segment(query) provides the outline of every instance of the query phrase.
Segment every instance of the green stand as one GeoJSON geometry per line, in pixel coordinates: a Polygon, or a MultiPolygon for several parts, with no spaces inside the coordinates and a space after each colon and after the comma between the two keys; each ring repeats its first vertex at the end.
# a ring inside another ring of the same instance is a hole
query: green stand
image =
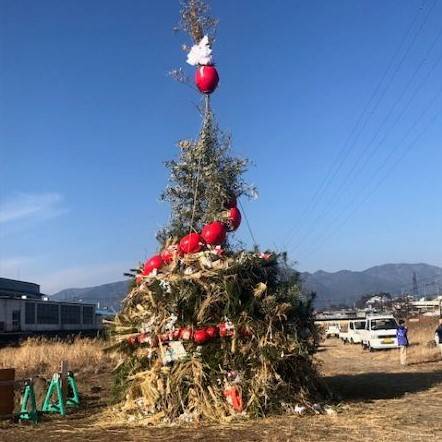
{"type": "Polygon", "coordinates": [[[32,421],[33,423],[37,423],[39,419],[37,409],[35,395],[32,380],[27,380],[25,383],[24,388],[21,399],[19,417],[20,420],[32,421]]]}
{"type": "Polygon", "coordinates": [[[62,416],[66,416],[65,404],[61,384],[61,376],[57,373],[53,375],[42,407],[42,412],[47,413],[57,413],[62,416]],[[54,394],[55,392],[56,398],[54,403],[52,397],[54,394]]]}
{"type": "Polygon", "coordinates": [[[67,407],[68,406],[73,407],[79,407],[80,405],[80,398],[78,388],[73,372],[69,371],[67,376],[68,390],[68,396],[66,400],[67,407]]]}

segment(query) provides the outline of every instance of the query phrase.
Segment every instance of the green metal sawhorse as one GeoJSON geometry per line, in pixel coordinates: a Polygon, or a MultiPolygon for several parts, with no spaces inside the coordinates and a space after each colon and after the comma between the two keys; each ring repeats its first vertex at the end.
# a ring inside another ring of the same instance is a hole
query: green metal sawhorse
{"type": "Polygon", "coordinates": [[[30,421],[34,423],[38,423],[39,419],[39,414],[37,408],[35,394],[33,386],[33,379],[29,379],[25,381],[24,386],[20,403],[20,411],[18,415],[19,420],[30,421]]]}
{"type": "Polygon", "coordinates": [[[62,377],[60,373],[54,374],[48,388],[41,410],[44,413],[57,413],[65,417],[67,407],[78,407],[80,404],[80,398],[76,381],[72,372],[68,372],[66,377],[67,387],[67,395],[64,397],[62,386],[62,377]],[[55,393],[55,401],[53,398],[55,393]]]}

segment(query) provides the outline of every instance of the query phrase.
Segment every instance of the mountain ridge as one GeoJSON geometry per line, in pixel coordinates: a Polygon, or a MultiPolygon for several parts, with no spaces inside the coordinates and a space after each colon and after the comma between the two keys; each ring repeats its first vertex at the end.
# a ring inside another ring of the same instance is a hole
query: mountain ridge
{"type": "MultiPolygon", "coordinates": [[[[367,294],[381,292],[388,292],[395,296],[406,292],[411,293],[413,288],[413,274],[416,273],[418,285],[421,291],[420,296],[424,296],[429,291],[438,289],[438,284],[442,285],[442,268],[434,265],[423,263],[389,263],[370,267],[361,271],[356,271],[343,269],[335,272],[320,270],[312,272],[300,272],[304,291],[309,292],[314,291],[317,295],[315,303],[318,308],[323,308],[333,304],[344,304],[351,305],[360,297],[367,294]]],[[[122,299],[127,294],[130,280],[123,280],[92,287],[65,289],[53,295],[53,299],[60,300],[98,303],[102,306],[106,306],[118,310],[122,299]]]]}

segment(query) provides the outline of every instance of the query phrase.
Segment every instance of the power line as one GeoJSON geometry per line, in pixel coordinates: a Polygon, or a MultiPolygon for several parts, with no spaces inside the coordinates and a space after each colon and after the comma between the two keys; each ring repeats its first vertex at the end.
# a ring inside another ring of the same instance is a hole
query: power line
{"type": "MultiPolygon", "coordinates": [[[[381,77],[358,119],[356,123],[352,128],[342,148],[333,162],[326,176],[316,190],[311,200],[299,218],[303,219],[316,208],[322,197],[326,188],[335,178],[345,163],[354,145],[351,141],[354,135],[356,142],[389,89],[401,67],[410,52],[437,2],[437,0],[434,0],[423,19],[421,24],[412,37],[405,51],[398,64],[394,70],[385,88],[381,90],[383,84],[389,73],[393,69],[397,56],[400,54],[420,15],[422,10],[424,10],[426,2],[424,2],[415,15],[404,37],[393,55],[387,68],[381,77]],[[382,91],[371,109],[370,106],[380,91],[382,91]]],[[[286,234],[287,239],[286,247],[287,249],[294,236],[299,235],[300,228],[295,226],[286,234]]]]}
{"type": "Polygon", "coordinates": [[[405,105],[399,113],[393,123],[374,147],[373,149],[369,150],[387,122],[394,113],[393,112],[407,92],[420,70],[442,36],[442,29],[440,30],[413,73],[405,88],[399,97],[393,104],[375,134],[370,140],[359,157],[338,187],[333,198],[328,201],[328,205],[322,210],[310,225],[310,229],[297,243],[293,249],[298,249],[305,240],[313,234],[314,230],[313,226],[317,225],[317,222],[326,217],[341,198],[345,185],[351,185],[357,177],[365,170],[368,165],[370,160],[374,157],[387,138],[388,134],[401,120],[419,92],[426,84],[425,82],[438,66],[442,60],[442,52],[427,72],[421,82],[417,84],[405,105]],[[361,163],[365,156],[365,162],[361,163]]]}
{"type": "MultiPolygon", "coordinates": [[[[329,231],[321,238],[320,238],[320,246],[312,249],[303,257],[309,257],[318,252],[328,240],[348,222],[355,211],[362,205],[366,203],[373,194],[377,192],[377,191],[398,165],[422,137],[427,129],[434,124],[435,120],[440,116],[437,110],[427,124],[407,146],[402,152],[402,153],[380,178],[375,185],[359,203],[355,205],[357,198],[353,199],[351,203],[345,209],[352,209],[344,220],[334,231],[329,231]]],[[[403,138],[389,154],[387,158],[382,165],[376,172],[375,177],[377,176],[388,163],[398,149],[402,145],[402,141],[404,141],[414,129],[417,125],[425,116],[433,105],[442,94],[442,86],[436,95],[434,95],[430,103],[422,112],[411,128],[403,138]]],[[[331,224],[339,219],[339,216],[335,218],[331,224]]]]}

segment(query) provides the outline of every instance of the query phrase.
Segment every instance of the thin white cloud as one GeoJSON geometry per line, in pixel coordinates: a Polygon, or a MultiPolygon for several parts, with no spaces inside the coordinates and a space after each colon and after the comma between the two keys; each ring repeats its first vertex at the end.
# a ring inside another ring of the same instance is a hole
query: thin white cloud
{"type": "Polygon", "coordinates": [[[0,201],[0,224],[4,224],[24,220],[28,220],[34,218],[51,218],[62,214],[66,212],[66,209],[62,207],[63,198],[61,194],[57,193],[43,193],[39,194],[19,193],[15,195],[15,196],[4,201],[0,201]]]}

